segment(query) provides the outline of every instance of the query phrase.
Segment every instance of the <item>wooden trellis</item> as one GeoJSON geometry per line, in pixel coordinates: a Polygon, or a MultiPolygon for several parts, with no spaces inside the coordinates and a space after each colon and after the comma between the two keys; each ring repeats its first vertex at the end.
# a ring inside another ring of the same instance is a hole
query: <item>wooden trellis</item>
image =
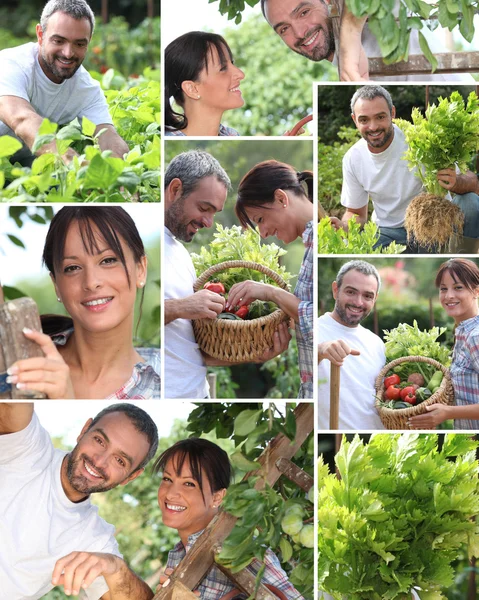
{"type": "MultiPolygon", "coordinates": [[[[407,61],[402,61],[394,64],[386,65],[381,57],[368,58],[369,66],[369,75],[377,78],[385,76],[423,75],[431,74],[431,65],[423,55],[410,55],[407,61]]],[[[437,60],[437,68],[434,74],[461,73],[475,73],[479,72],[479,52],[452,52],[448,53],[439,53],[434,55],[437,60]]],[[[330,15],[333,21],[333,30],[336,44],[336,48],[339,48],[339,36],[340,18],[344,0],[331,0],[330,11],[330,15]]]]}
{"type": "MultiPolygon", "coordinates": [[[[237,518],[224,512],[220,511],[198,539],[171,575],[169,585],[158,592],[152,600],[193,600],[199,598],[190,591],[195,589],[214,564],[233,581],[235,586],[249,596],[255,588],[255,576],[245,569],[234,574],[215,562],[215,558],[221,550],[222,543],[233,529],[237,518]]],[[[312,403],[303,403],[298,405],[294,412],[296,421],[296,436],[293,442],[281,433],[271,441],[258,460],[262,467],[261,471],[250,472],[245,478],[260,474],[261,476],[255,487],[260,490],[266,483],[272,487],[282,474],[283,474],[305,491],[309,490],[314,482],[313,478],[292,463],[291,459],[314,428],[314,411],[312,403]]],[[[265,585],[261,584],[255,596],[256,600],[277,600],[278,596],[272,593],[265,585]]]]}

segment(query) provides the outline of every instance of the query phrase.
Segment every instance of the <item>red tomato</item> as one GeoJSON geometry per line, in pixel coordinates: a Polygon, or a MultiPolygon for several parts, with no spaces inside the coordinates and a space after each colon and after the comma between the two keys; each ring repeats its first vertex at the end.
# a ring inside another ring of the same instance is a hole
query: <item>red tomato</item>
{"type": "Polygon", "coordinates": [[[396,374],[390,376],[385,378],[384,382],[384,386],[386,390],[392,385],[396,385],[400,383],[400,377],[396,374]]]}
{"type": "Polygon", "coordinates": [[[224,294],[225,290],[224,286],[221,282],[215,281],[209,281],[204,285],[204,289],[206,289],[215,293],[220,294],[224,294]]]}
{"type": "Polygon", "coordinates": [[[392,385],[387,388],[387,389],[385,393],[385,397],[389,400],[393,400],[395,401],[400,399],[401,389],[395,386],[396,385],[392,385]]]}
{"type": "Polygon", "coordinates": [[[402,398],[403,401],[408,403],[412,405],[416,404],[416,397],[414,393],[409,392],[409,393],[402,398]]]}
{"type": "Polygon", "coordinates": [[[400,396],[402,400],[405,400],[405,397],[409,394],[415,396],[415,390],[413,386],[411,385],[412,386],[408,386],[402,389],[400,393],[400,396]]]}
{"type": "Polygon", "coordinates": [[[248,315],[249,309],[247,305],[244,305],[240,307],[234,314],[242,319],[246,319],[244,318],[248,315]]]}

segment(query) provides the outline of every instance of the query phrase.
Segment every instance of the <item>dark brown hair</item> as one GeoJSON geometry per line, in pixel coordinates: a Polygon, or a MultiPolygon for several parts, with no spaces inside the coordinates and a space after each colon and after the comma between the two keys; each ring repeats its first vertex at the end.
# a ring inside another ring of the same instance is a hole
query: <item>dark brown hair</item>
{"type": "Polygon", "coordinates": [[[456,284],[458,281],[467,287],[471,291],[473,291],[479,287],[479,268],[476,263],[471,260],[462,258],[453,258],[441,264],[437,273],[435,281],[436,288],[439,288],[443,277],[447,270],[456,284]]]}
{"type": "Polygon", "coordinates": [[[192,437],[177,442],[172,446],[163,452],[156,460],[153,466],[153,472],[162,471],[170,460],[174,462],[174,467],[177,477],[181,474],[184,463],[188,459],[193,480],[197,481],[204,499],[203,486],[203,472],[206,476],[212,492],[214,493],[222,489],[227,489],[231,481],[232,474],[231,465],[227,453],[216,444],[205,439],[192,437]]]}
{"type": "Polygon", "coordinates": [[[244,176],[239,185],[235,210],[237,216],[243,227],[255,227],[247,215],[246,208],[262,206],[266,208],[275,201],[274,195],[276,190],[292,190],[295,194],[306,196],[313,203],[313,173],[309,171],[298,172],[291,165],[274,160],[270,160],[259,163],[255,166],[244,176]],[[304,187],[303,182],[307,184],[307,194],[304,187]]]}

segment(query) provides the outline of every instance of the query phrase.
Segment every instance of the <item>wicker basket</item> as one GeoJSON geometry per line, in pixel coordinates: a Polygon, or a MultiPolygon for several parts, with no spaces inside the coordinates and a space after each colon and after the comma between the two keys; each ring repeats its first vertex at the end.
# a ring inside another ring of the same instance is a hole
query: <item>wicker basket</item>
{"type": "Polygon", "coordinates": [[[376,401],[375,405],[377,409],[381,420],[387,429],[392,430],[405,430],[409,429],[407,422],[410,417],[417,415],[426,413],[426,406],[437,403],[444,404],[453,404],[454,400],[454,393],[452,383],[448,369],[438,362],[431,358],[419,356],[408,356],[399,358],[388,363],[384,367],[380,372],[375,383],[376,397],[376,401]],[[383,399],[384,385],[383,381],[388,371],[404,362],[423,362],[432,365],[436,370],[440,370],[445,374],[438,390],[427,399],[418,405],[403,409],[394,409],[386,408],[379,403],[383,399]]]}
{"type": "MultiPolygon", "coordinates": [[[[269,315],[255,319],[242,321],[238,320],[216,319],[197,319],[192,321],[196,340],[201,350],[210,356],[222,360],[232,362],[257,360],[267,349],[273,346],[273,339],[274,333],[280,323],[289,320],[288,314],[279,309],[269,315]]],[[[256,270],[266,275],[280,287],[287,290],[288,286],[280,276],[269,268],[254,262],[240,261],[227,261],[213,266],[206,270],[196,281],[193,287],[195,292],[203,288],[204,284],[216,273],[232,268],[246,268],[256,270]]]]}

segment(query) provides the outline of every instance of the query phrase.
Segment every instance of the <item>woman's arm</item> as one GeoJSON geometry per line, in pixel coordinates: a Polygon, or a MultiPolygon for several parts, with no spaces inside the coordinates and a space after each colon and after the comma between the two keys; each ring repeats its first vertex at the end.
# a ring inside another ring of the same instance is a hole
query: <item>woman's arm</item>
{"type": "Polygon", "coordinates": [[[233,285],[229,292],[226,308],[233,306],[241,306],[249,304],[255,300],[271,301],[278,305],[282,310],[297,322],[299,318],[298,313],[299,304],[302,301],[293,294],[276,286],[268,284],[248,280],[233,285]]]}
{"type": "Polygon", "coordinates": [[[438,425],[443,422],[450,419],[464,419],[479,420],[479,404],[459,406],[451,406],[440,404],[433,404],[426,407],[427,413],[409,418],[409,422],[411,429],[433,429],[438,425]]]}

